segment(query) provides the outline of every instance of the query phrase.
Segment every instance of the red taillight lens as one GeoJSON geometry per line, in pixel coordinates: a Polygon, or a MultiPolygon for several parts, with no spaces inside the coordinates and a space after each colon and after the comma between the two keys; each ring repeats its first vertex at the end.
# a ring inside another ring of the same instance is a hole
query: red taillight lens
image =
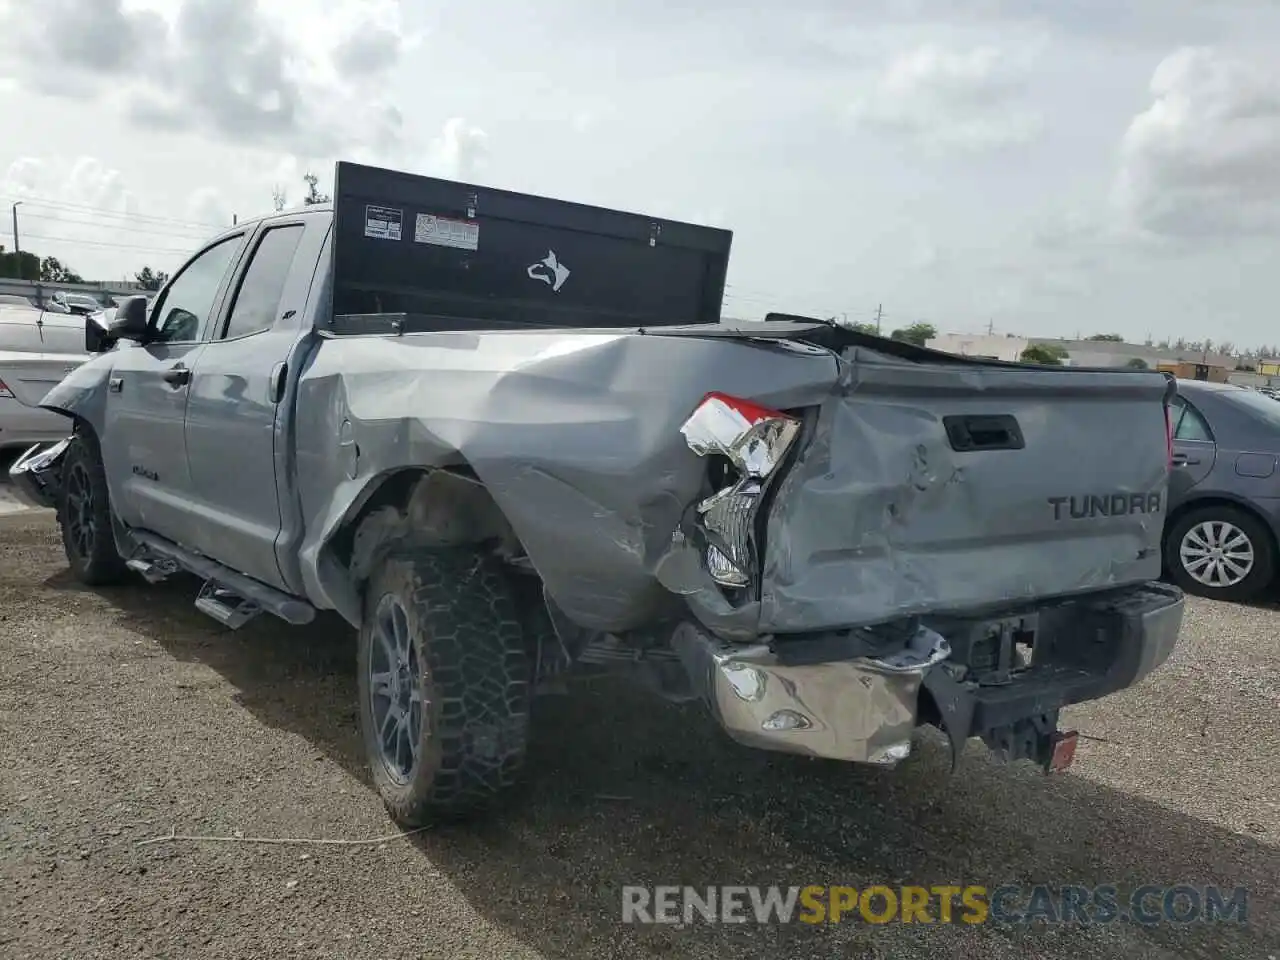
{"type": "Polygon", "coordinates": [[[9,389],[2,379],[0,382],[0,398],[14,399],[15,395],[10,388],[9,389]]]}
{"type": "Polygon", "coordinates": [[[690,448],[700,456],[716,453],[724,455],[745,475],[758,479],[766,477],[773,471],[798,434],[800,422],[795,418],[744,399],[713,391],[706,396],[681,428],[690,448]]]}

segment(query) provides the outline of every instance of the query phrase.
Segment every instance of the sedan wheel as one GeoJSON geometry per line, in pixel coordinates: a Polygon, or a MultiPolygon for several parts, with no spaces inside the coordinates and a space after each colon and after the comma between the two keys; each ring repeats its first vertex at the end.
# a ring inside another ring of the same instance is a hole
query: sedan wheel
{"type": "Polygon", "coordinates": [[[1275,546],[1270,530],[1252,514],[1242,509],[1223,505],[1207,507],[1189,512],[1177,520],[1167,532],[1165,543],[1166,566],[1175,582],[1188,593],[1222,600],[1241,601],[1251,600],[1272,584],[1275,546]]]}
{"type": "Polygon", "coordinates": [[[1254,547],[1248,536],[1231,522],[1210,520],[1199,524],[1187,531],[1179,546],[1180,559],[1184,568],[1195,580],[1209,588],[1218,589],[1234,587],[1245,580],[1254,567],[1255,557],[1254,547]]]}

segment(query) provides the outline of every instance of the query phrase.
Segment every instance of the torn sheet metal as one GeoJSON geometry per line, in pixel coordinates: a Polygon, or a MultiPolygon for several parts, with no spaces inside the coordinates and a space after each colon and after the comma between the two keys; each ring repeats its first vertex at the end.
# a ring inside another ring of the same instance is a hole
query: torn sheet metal
{"type": "Polygon", "coordinates": [[[679,429],[708,391],[722,391],[781,409],[819,404],[837,380],[833,355],[790,351],[771,344],[625,333],[447,333],[387,338],[324,338],[300,380],[297,407],[297,477],[305,534],[299,552],[308,595],[347,614],[356,602],[343,567],[322,559],[334,534],[382,478],[404,468],[465,466],[481,480],[517,534],[548,591],[565,615],[583,627],[603,631],[631,630],[659,616],[707,607],[711,624],[738,624],[735,636],[756,636],[757,604],[731,605],[693,554],[690,571],[674,575],[676,590],[658,569],[680,567],[677,531],[689,505],[705,497],[705,462],[690,450],[679,429]],[[345,420],[359,452],[357,477],[349,479],[338,446],[345,420]]]}

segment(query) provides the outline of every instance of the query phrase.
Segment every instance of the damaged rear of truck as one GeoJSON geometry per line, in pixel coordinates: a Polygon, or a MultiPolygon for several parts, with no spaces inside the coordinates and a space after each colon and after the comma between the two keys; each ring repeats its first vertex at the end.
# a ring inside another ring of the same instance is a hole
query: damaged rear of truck
{"type": "Polygon", "coordinates": [[[732,738],[755,747],[891,767],[909,755],[915,728],[934,724],[950,738],[954,757],[976,736],[1002,757],[1062,770],[1073,758],[1074,733],[1059,730],[1060,709],[1135,684],[1170,657],[1182,620],[1182,594],[1159,582],[1173,380],[1147,371],[1042,368],[957,357],[785,314],[750,323],[719,318],[731,235],[722,231],[339,163],[333,206],[251,223],[206,318],[187,311],[180,319],[204,338],[180,356],[158,338],[171,313],[163,290],[149,319],[129,304],[113,328],[119,348],[92,333],[100,354],[52,391],[43,404],[73,419],[76,436],[55,448],[33,450],[10,471],[32,501],[57,505],[72,568],[92,582],[126,566],[153,580],[183,568],[207,579],[197,606],[233,627],[262,610],[300,624],[333,609],[359,630],[360,720],[376,785],[396,819],[410,825],[480,807],[516,777],[526,746],[530,696],[581,670],[625,670],[672,700],[702,700],[732,738]],[[260,338],[222,339],[272,229],[301,230],[260,338]],[[164,385],[153,418],[137,395],[152,363],[164,385]],[[107,523],[89,559],[76,554],[86,524],[107,523]]]}

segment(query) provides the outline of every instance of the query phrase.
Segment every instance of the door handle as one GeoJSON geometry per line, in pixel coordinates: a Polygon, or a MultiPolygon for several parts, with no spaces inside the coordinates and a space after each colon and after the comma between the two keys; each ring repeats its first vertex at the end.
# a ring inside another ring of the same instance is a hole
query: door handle
{"type": "Polygon", "coordinates": [[[164,380],[171,385],[176,386],[187,385],[190,381],[191,375],[191,371],[183,365],[180,364],[168,370],[162,375],[164,380]]]}
{"type": "Polygon", "coordinates": [[[1196,465],[1200,463],[1200,458],[1192,458],[1185,454],[1175,453],[1172,459],[1173,466],[1196,465]]]}
{"type": "Polygon", "coordinates": [[[269,387],[269,398],[271,403],[279,403],[283,398],[288,369],[287,363],[281,362],[275,365],[271,372],[269,387]]]}

